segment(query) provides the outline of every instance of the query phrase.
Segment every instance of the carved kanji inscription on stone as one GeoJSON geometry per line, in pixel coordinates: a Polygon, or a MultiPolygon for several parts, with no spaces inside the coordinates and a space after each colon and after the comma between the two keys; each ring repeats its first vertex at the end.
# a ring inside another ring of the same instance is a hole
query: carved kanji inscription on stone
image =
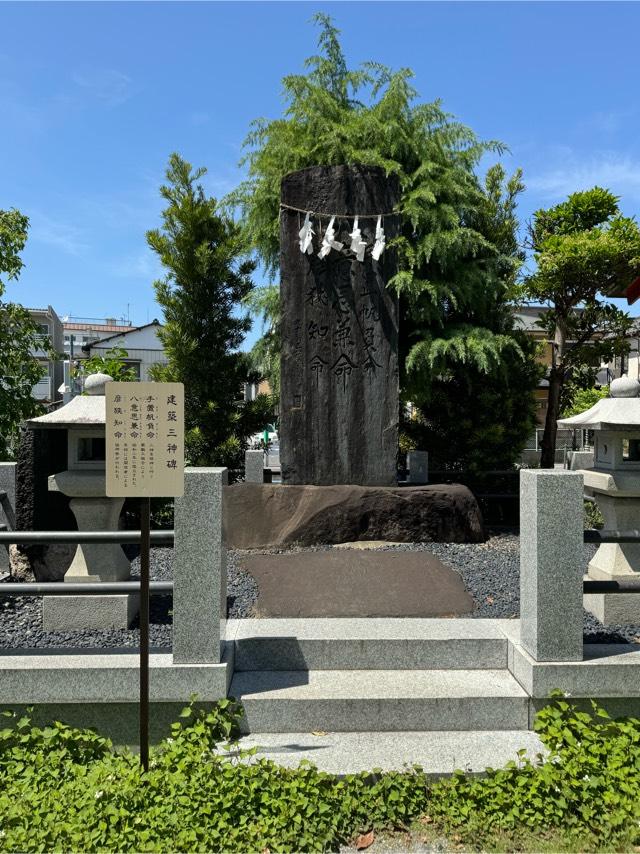
{"type": "MultiPolygon", "coordinates": [[[[329,220],[314,212],[313,253],[300,253],[298,213],[283,207],[281,217],[281,291],[282,327],[280,454],[284,483],[395,485],[396,477],[398,402],[398,324],[397,299],[385,286],[396,271],[394,254],[388,248],[377,262],[371,258],[377,213],[392,211],[398,199],[398,183],[374,167],[314,167],[286,176],[282,184],[282,203],[310,211],[345,212],[335,219],[336,239],[346,247],[341,251],[333,249],[323,259],[317,256],[329,220]],[[359,226],[368,248],[361,263],[349,249],[354,215],[359,214],[359,226]]],[[[397,232],[398,218],[389,217],[384,224],[388,245],[397,232]]]]}

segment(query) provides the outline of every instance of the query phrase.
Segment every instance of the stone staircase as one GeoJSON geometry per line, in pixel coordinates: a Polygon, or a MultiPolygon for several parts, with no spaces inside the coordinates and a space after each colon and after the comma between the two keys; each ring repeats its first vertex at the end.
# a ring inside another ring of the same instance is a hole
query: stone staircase
{"type": "Polygon", "coordinates": [[[366,619],[230,620],[226,637],[234,642],[234,673],[228,693],[243,702],[245,743],[282,763],[310,757],[319,767],[339,773],[376,767],[395,767],[417,763],[436,773],[450,773],[456,766],[480,770],[477,763],[500,765],[522,747],[535,753],[542,747],[529,728],[529,697],[507,668],[508,642],[498,621],[459,619],[366,619]]]}

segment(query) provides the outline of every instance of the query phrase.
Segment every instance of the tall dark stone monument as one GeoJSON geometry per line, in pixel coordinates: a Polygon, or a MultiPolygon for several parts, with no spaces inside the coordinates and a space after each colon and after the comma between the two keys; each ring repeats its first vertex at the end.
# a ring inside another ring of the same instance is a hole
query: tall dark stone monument
{"type": "Polygon", "coordinates": [[[387,177],[381,168],[364,166],[325,166],[305,169],[284,177],[281,187],[281,293],[282,327],[280,457],[284,484],[349,484],[395,486],[398,433],[398,309],[396,296],[384,286],[397,270],[393,251],[387,248],[376,262],[371,254],[376,228],[376,214],[386,214],[383,223],[387,244],[398,232],[399,216],[390,214],[399,200],[399,181],[387,177]],[[307,211],[313,212],[313,253],[302,253],[298,239],[307,211]],[[325,231],[335,213],[335,239],[344,244],[343,250],[333,249],[322,259],[318,255],[325,231]],[[367,246],[363,262],[350,248],[355,215],[367,246]]]}

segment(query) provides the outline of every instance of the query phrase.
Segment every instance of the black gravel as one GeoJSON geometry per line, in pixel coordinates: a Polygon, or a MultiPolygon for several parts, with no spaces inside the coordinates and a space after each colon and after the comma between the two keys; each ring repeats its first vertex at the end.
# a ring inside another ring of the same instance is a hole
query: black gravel
{"type": "MultiPolygon", "coordinates": [[[[424,543],[389,545],[383,550],[398,551],[428,551],[461,574],[467,589],[476,603],[476,609],[468,616],[476,618],[515,618],[519,616],[519,538],[513,534],[498,534],[481,544],[424,543]]],[[[115,630],[71,632],[44,632],[42,628],[42,597],[0,597],[0,648],[41,648],[90,647],[107,648],[138,647],[139,633],[137,623],[129,630],[115,630]]],[[[239,567],[237,562],[244,552],[228,551],[228,617],[244,618],[253,616],[253,606],[258,597],[258,587],[253,577],[239,567]]],[[[591,615],[584,612],[584,642],[597,643],[627,642],[640,643],[640,625],[604,626],[591,615]]],[[[153,647],[170,648],[172,641],[171,596],[152,596],[150,640],[153,647]]],[[[173,576],[173,550],[169,548],[152,548],[150,569],[152,580],[171,580],[173,576]]],[[[293,551],[327,551],[331,546],[318,546],[307,549],[261,549],[262,553],[278,554],[293,551]]],[[[596,546],[585,545],[585,567],[595,552],[596,546]]],[[[139,557],[132,560],[132,578],[139,578],[139,557]]]]}
{"type": "MultiPolygon", "coordinates": [[[[44,632],[42,625],[42,597],[0,597],[0,648],[66,648],[70,647],[125,648],[139,646],[139,623],[137,619],[129,630],[97,630],[44,632]]],[[[257,584],[249,574],[236,566],[235,555],[229,551],[227,564],[228,570],[228,584],[227,597],[229,617],[247,617],[258,594],[257,584]]],[[[172,648],[172,597],[165,595],[153,595],[150,602],[150,646],[160,648],[172,648]]],[[[156,547],[151,549],[150,579],[170,581],[173,577],[173,549],[156,547]]],[[[132,580],[138,579],[140,574],[140,560],[137,556],[131,563],[132,580]]]]}

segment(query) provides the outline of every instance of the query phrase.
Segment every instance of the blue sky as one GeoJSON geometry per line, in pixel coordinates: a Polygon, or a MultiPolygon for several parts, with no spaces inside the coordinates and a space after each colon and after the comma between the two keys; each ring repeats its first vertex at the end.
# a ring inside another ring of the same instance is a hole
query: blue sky
{"type": "Polygon", "coordinates": [[[316,10],[331,13],[342,32],[343,45],[351,66],[371,58],[393,67],[408,66],[415,71],[415,85],[424,100],[440,97],[447,109],[485,138],[504,140],[512,152],[503,159],[508,168],[523,167],[527,190],[519,204],[523,221],[537,208],[558,202],[570,192],[599,183],[620,195],[623,212],[636,217],[640,212],[640,74],[636,65],[640,5],[633,3],[405,3],[401,2],[71,3],[0,3],[0,208],[18,207],[32,219],[25,269],[19,283],[8,288],[9,297],[33,306],[51,303],[59,313],[96,317],[128,315],[139,325],[159,315],[151,283],[161,272],[145,241],[145,230],[157,226],[162,205],[158,191],[169,154],[174,150],[209,171],[204,183],[210,193],[220,198],[242,178],[237,165],[250,121],[257,116],[278,117],[282,108],[280,80],[284,74],[300,71],[304,58],[316,50],[316,31],[308,21],[316,10]]]}

